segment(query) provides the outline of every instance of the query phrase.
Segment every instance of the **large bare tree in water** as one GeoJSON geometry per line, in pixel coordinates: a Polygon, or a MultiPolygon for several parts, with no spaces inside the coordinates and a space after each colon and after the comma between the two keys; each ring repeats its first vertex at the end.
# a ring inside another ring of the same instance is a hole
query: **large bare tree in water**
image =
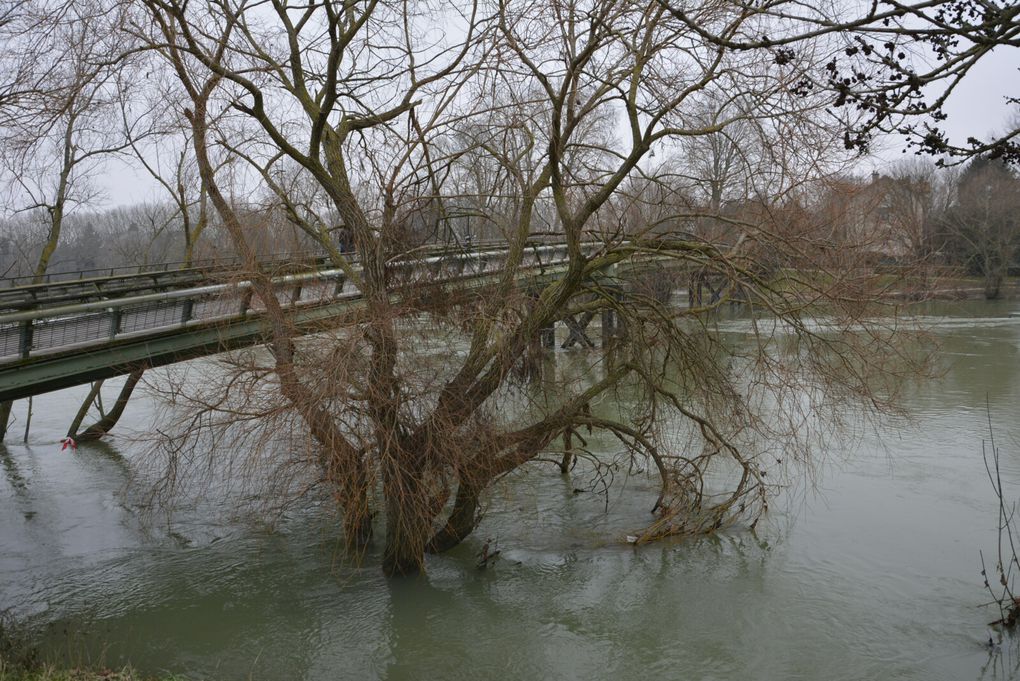
{"type": "Polygon", "coordinates": [[[774,173],[768,196],[722,213],[710,240],[687,229],[713,207],[680,201],[659,208],[654,227],[626,219],[634,191],[670,195],[670,179],[689,141],[739,129],[789,149],[801,135],[816,146],[834,126],[824,102],[798,85],[840,45],[805,38],[797,55],[731,46],[761,36],[768,20],[727,3],[704,3],[680,15],[663,3],[622,0],[463,3],[146,0],[135,29],[176,74],[183,91],[203,187],[240,252],[255,260],[248,238],[253,209],[238,198],[246,192],[272,192],[277,214],[305,229],[360,292],[365,304],[341,326],[303,337],[292,327],[269,279],[255,273],[253,292],[272,324],[267,353],[237,353],[224,363],[224,381],[174,394],[177,424],[164,448],[175,471],[196,451],[231,459],[232,469],[275,467],[274,479],[327,487],[342,510],[344,533],[353,548],[370,543],[378,515],[385,533],[383,568],[389,575],[419,572],[427,551],[444,551],[465,539],[478,524],[485,493],[496,480],[570,441],[597,467],[614,463],[607,450],[647,462],[661,480],[653,518],[639,538],[710,531],[738,519],[753,523],[766,507],[774,467],[806,456],[809,433],[854,400],[883,409],[895,399],[895,376],[917,368],[875,313],[876,290],[853,244],[821,239],[810,228],[803,181],[826,170],[817,153],[789,154],[791,173],[774,173]],[[587,319],[604,312],[627,332],[610,353],[584,355],[588,369],[540,399],[518,378],[541,332],[559,319],[587,319]],[[462,236],[465,219],[483,222],[508,251],[499,274],[470,289],[432,277],[428,259],[409,271],[393,264],[418,258],[426,241],[462,236]],[[648,263],[711,292],[680,309],[661,288],[631,282],[648,263]],[[565,243],[564,265],[536,277],[529,254],[538,240],[565,243]],[[739,340],[719,320],[720,309],[739,300],[749,319],[739,340]],[[225,150],[250,170],[226,178],[209,156],[225,150]],[[300,176],[317,200],[302,200],[282,178],[300,176]],[[334,239],[337,224],[353,237],[359,262],[334,239]],[[637,404],[624,411],[615,397],[627,393],[637,404]],[[602,435],[620,446],[586,446],[602,435]]]}

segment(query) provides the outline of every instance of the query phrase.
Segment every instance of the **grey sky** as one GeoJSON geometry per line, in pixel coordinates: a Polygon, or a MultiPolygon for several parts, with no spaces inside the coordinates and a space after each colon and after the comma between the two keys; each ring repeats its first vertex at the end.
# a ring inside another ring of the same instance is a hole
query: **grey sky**
{"type": "MultiPolygon", "coordinates": [[[[945,110],[949,117],[942,125],[953,142],[962,145],[970,135],[980,137],[992,133],[1001,132],[1015,107],[1007,104],[1006,96],[1020,96],[1020,49],[999,47],[980,61],[954,91],[947,102],[945,110]]],[[[882,145],[884,149],[878,154],[877,165],[900,158],[905,145],[902,138],[891,137],[882,145]]]]}
{"type": "Polygon", "coordinates": [[[1012,110],[1016,109],[1015,104],[1011,107],[1006,101],[1006,95],[1020,96],[1020,49],[1000,47],[978,63],[961,83],[948,102],[947,111],[950,117],[946,123],[947,132],[955,139],[963,142],[970,135],[981,136],[991,132],[1001,132],[1012,110]]]}
{"type": "MultiPolygon", "coordinates": [[[[1006,102],[1007,95],[1020,96],[1020,50],[1000,47],[982,60],[968,74],[951,96],[946,107],[947,119],[943,126],[953,142],[962,144],[970,136],[981,136],[1000,131],[1017,107],[1006,102]]],[[[167,199],[162,190],[144,170],[127,162],[112,160],[103,177],[97,178],[97,183],[106,193],[106,201],[93,207],[97,209],[146,202],[163,202],[167,199]]],[[[877,145],[876,159],[863,163],[864,168],[879,167],[903,157],[901,151],[905,146],[902,138],[892,137],[877,145]]]]}

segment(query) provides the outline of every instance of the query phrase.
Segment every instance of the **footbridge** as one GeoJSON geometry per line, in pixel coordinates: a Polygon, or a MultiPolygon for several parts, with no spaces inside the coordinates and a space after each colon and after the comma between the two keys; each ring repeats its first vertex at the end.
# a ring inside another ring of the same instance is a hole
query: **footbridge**
{"type": "MultiPolygon", "coordinates": [[[[138,367],[155,367],[261,343],[268,333],[268,319],[253,292],[252,280],[242,278],[238,265],[220,265],[213,267],[172,268],[153,267],[56,277],[40,282],[0,280],[0,402],[43,393],[127,373],[138,367]]],[[[363,304],[360,292],[348,281],[343,271],[328,265],[324,259],[299,262],[287,258],[260,264],[270,276],[276,297],[288,311],[291,323],[300,331],[312,331],[337,318],[347,315],[363,304]]],[[[481,246],[473,250],[441,251],[386,265],[396,286],[417,276],[432,283],[463,290],[480,287],[495,280],[503,270],[507,254],[506,247],[481,246]]],[[[563,244],[537,244],[528,246],[519,278],[538,282],[566,271],[568,257],[563,244]]]]}

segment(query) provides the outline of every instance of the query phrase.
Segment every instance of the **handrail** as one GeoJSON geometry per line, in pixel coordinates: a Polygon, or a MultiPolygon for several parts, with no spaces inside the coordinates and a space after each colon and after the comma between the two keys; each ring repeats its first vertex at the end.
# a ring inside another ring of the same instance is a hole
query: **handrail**
{"type": "MultiPolygon", "coordinates": [[[[34,282],[36,275],[23,275],[15,277],[0,277],[0,292],[13,289],[56,284],[67,284],[100,279],[124,278],[146,276],[193,270],[201,271],[210,268],[236,267],[244,263],[239,255],[226,258],[210,258],[188,261],[174,261],[62,271],[49,271],[41,275],[44,281],[34,282]],[[100,276],[108,272],[107,276],[100,276]],[[86,277],[93,274],[98,275],[86,277]]],[[[296,258],[305,258],[322,259],[323,253],[299,252],[276,254],[272,258],[259,263],[289,262],[296,258]]]]}
{"type": "MultiPolygon", "coordinates": [[[[48,271],[42,275],[43,281],[33,282],[37,275],[21,275],[14,277],[0,277],[0,294],[9,290],[51,285],[147,276],[192,271],[202,272],[212,268],[236,268],[244,264],[241,256],[231,256],[226,258],[207,258],[189,261],[170,261],[62,271],[48,271]]],[[[330,257],[323,252],[305,251],[272,254],[270,258],[257,261],[261,264],[291,263],[296,259],[306,259],[321,261],[330,257]]],[[[463,252],[467,251],[463,245],[441,244],[425,244],[425,249],[439,249],[443,252],[463,252]]],[[[473,246],[489,246],[506,242],[499,240],[474,241],[473,246]]],[[[346,253],[353,255],[353,250],[346,253]]]]}
{"type": "MultiPolygon", "coordinates": [[[[49,317],[64,317],[76,313],[85,313],[93,311],[102,311],[170,300],[205,297],[224,292],[251,288],[254,284],[249,279],[236,282],[202,286],[159,293],[83,303],[59,307],[52,307],[17,313],[0,314],[0,324],[32,321],[49,317]]],[[[344,275],[344,270],[337,268],[312,272],[274,277],[269,282],[274,286],[281,286],[319,280],[333,279],[344,275]]],[[[450,256],[441,255],[428,257],[420,261],[397,261],[389,264],[390,268],[397,268],[442,262],[450,256]]],[[[485,256],[506,254],[506,250],[488,250],[464,254],[460,253],[453,255],[453,259],[466,261],[485,256]]],[[[533,249],[532,252],[549,252],[565,248],[562,244],[533,249]]],[[[554,264],[561,261],[555,261],[542,264],[554,264]]]]}
{"type": "MultiPolygon", "coordinates": [[[[70,300],[80,300],[85,303],[90,299],[108,300],[130,294],[135,290],[149,290],[193,286],[196,280],[214,273],[243,272],[240,268],[220,265],[211,270],[195,267],[141,273],[119,274],[103,277],[72,279],[4,287],[0,285],[0,310],[21,310],[25,308],[50,305],[70,300]]],[[[504,241],[488,241],[475,243],[473,251],[466,251],[462,248],[442,245],[431,245],[414,253],[412,258],[432,254],[459,256],[496,248],[504,250],[508,247],[504,241]]],[[[327,256],[317,255],[311,262],[294,263],[296,257],[306,258],[315,254],[299,253],[293,255],[258,262],[263,271],[275,265],[310,265],[315,268],[331,264],[327,256]]],[[[355,265],[360,261],[354,252],[345,254],[355,265]]],[[[532,242],[530,248],[558,245],[532,242]]],[[[0,279],[1,285],[6,280],[0,279]]]]}
{"type": "MultiPolygon", "coordinates": [[[[211,269],[194,267],[166,271],[128,274],[86,279],[80,279],[24,285],[13,287],[0,287],[0,309],[21,304],[45,304],[50,301],[102,295],[114,295],[137,289],[149,289],[164,286],[172,286],[180,283],[189,284],[198,279],[217,273],[239,271],[233,268],[211,269]]],[[[263,270],[275,265],[296,264],[289,260],[260,261],[263,270]]],[[[323,258],[318,258],[316,262],[310,264],[315,267],[322,263],[323,258]]]]}
{"type": "MultiPolygon", "coordinates": [[[[190,323],[243,319],[251,310],[250,294],[242,296],[242,302],[236,312],[211,319],[194,317],[194,303],[214,298],[221,293],[248,291],[255,285],[250,279],[231,283],[215,284],[182,289],[10,313],[0,315],[0,356],[24,360],[37,350],[52,350],[89,343],[106,342],[126,333],[135,334],[185,326],[190,323]],[[81,318],[81,324],[90,326],[84,330],[91,335],[84,341],[77,340],[40,347],[33,347],[36,328],[46,329],[64,322],[74,324],[76,316],[81,318]],[[122,328],[123,315],[132,313],[132,308],[161,303],[179,304],[183,300],[183,308],[157,308],[162,323],[125,332],[122,328]],[[15,342],[14,353],[5,351],[4,337],[15,342]],[[166,322],[162,314],[169,311],[177,315],[172,321],[166,322]]],[[[448,273],[437,282],[449,282],[491,274],[505,259],[509,249],[501,248],[469,252],[441,253],[418,259],[391,261],[386,268],[395,274],[405,269],[428,268],[436,264],[452,265],[457,271],[448,273]],[[481,262],[485,270],[463,274],[470,262],[481,262]]],[[[335,280],[339,281],[329,301],[357,298],[360,292],[343,293],[346,276],[343,269],[333,268],[326,270],[284,275],[271,278],[270,283],[274,289],[292,290],[289,308],[326,302],[325,299],[300,301],[302,288],[311,282],[335,280]]],[[[535,260],[525,265],[528,271],[561,264],[569,259],[563,244],[529,246],[526,253],[535,260]],[[543,262],[543,256],[551,257],[543,262]]]]}
{"type": "MultiPolygon", "coordinates": [[[[201,298],[232,290],[242,290],[251,288],[254,284],[248,280],[229,284],[209,285],[159,293],[83,303],[67,306],[43,308],[24,312],[0,314],[0,324],[21,322],[56,317],[65,317],[78,313],[86,313],[96,311],[109,311],[122,308],[180,299],[201,298]]],[[[343,274],[343,270],[334,269],[299,275],[288,275],[271,279],[272,286],[332,278],[343,274]]]]}

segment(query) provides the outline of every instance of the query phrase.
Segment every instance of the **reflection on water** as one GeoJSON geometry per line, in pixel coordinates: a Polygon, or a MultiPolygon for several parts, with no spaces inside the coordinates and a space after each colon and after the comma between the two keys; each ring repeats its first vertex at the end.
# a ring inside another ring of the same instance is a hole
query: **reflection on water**
{"type": "MultiPolygon", "coordinates": [[[[168,670],[200,678],[581,679],[710,678],[794,679],[1020,679],[1020,640],[1009,636],[989,647],[980,570],[978,551],[994,548],[996,509],[981,461],[981,440],[987,436],[986,395],[1001,438],[1007,491],[1020,497],[1020,428],[1015,427],[1020,319],[1008,318],[1012,304],[974,304],[925,310],[923,315],[943,349],[945,377],[907,390],[916,419],[891,423],[879,433],[866,432],[825,458],[811,479],[796,480],[755,535],[737,529],[714,538],[630,548],[619,538],[646,521],[657,485],[638,474],[608,500],[586,490],[584,469],[565,481],[549,467],[528,469],[496,490],[482,526],[473,538],[447,555],[429,558],[427,578],[386,581],[372,555],[361,568],[343,558],[330,504],[311,498],[267,527],[215,498],[195,497],[169,517],[149,512],[137,477],[144,469],[144,447],[124,436],[61,453],[58,442],[84,391],[69,391],[37,398],[30,442],[0,445],[0,606],[47,628],[40,634],[51,649],[116,664],[129,659],[145,672],[168,670]],[[488,538],[498,541],[503,556],[487,570],[476,569],[476,553],[488,538]]],[[[151,422],[151,404],[138,398],[123,419],[143,429],[151,422]]]]}

